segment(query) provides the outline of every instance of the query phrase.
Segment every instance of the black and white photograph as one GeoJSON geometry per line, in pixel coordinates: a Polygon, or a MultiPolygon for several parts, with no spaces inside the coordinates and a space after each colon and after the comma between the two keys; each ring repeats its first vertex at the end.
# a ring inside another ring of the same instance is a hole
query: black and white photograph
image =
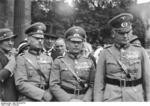
{"type": "Polygon", "coordinates": [[[150,102],[150,0],[0,0],[0,106],[9,106],[44,105],[42,106],[57,105],[74,105],[104,105],[103,103],[117,103],[123,103],[127,103],[150,102]]]}

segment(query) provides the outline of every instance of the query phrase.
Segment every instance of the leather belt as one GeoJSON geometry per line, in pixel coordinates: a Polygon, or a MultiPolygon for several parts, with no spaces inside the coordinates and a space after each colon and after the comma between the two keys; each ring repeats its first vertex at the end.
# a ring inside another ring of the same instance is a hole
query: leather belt
{"type": "Polygon", "coordinates": [[[137,86],[138,85],[142,83],[142,78],[136,80],[128,81],[124,80],[114,79],[106,77],[105,82],[109,84],[116,85],[120,87],[122,86],[127,87],[137,86]]]}
{"type": "Polygon", "coordinates": [[[67,92],[67,93],[80,95],[83,94],[85,94],[88,89],[88,86],[87,88],[82,90],[78,89],[74,89],[62,86],[60,87],[67,92]]]}

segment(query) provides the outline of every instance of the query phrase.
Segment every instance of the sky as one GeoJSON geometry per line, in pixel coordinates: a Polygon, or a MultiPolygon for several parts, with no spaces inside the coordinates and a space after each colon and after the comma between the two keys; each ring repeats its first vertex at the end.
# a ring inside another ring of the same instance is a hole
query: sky
{"type": "Polygon", "coordinates": [[[73,3],[72,5],[73,0],[65,0],[65,3],[66,1],[69,5],[69,6],[73,7],[73,3]]]}
{"type": "Polygon", "coordinates": [[[143,3],[150,2],[150,0],[137,0],[137,2],[138,4],[143,3]]]}
{"type": "MultiPolygon", "coordinates": [[[[138,4],[143,3],[150,2],[150,0],[137,0],[138,4]]],[[[66,3],[67,1],[69,5],[72,6],[73,6],[72,1],[73,0],[65,0],[66,3]]]]}

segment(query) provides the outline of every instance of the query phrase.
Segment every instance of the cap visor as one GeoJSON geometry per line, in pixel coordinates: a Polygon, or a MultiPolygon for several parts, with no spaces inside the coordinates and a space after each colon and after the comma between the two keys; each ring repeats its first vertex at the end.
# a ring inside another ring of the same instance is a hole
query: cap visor
{"type": "Polygon", "coordinates": [[[32,37],[40,38],[44,38],[44,35],[42,34],[35,34],[31,36],[34,36],[32,37]]]}
{"type": "Polygon", "coordinates": [[[118,31],[116,32],[127,32],[131,31],[132,28],[119,28],[114,30],[118,31]]]}
{"type": "Polygon", "coordinates": [[[15,38],[16,36],[17,35],[13,35],[6,37],[2,39],[0,39],[0,41],[1,41],[11,38],[15,38]]]}

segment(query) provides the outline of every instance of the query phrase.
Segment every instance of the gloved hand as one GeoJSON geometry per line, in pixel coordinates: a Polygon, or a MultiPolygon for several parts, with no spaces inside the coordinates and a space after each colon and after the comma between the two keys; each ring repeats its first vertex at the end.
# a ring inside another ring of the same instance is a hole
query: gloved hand
{"type": "Polygon", "coordinates": [[[43,96],[42,100],[47,101],[51,101],[52,97],[52,95],[49,91],[45,91],[43,96]]]}
{"type": "Polygon", "coordinates": [[[16,67],[16,60],[14,55],[12,55],[8,57],[9,61],[5,67],[4,68],[8,70],[12,73],[13,73],[16,67]]]}

